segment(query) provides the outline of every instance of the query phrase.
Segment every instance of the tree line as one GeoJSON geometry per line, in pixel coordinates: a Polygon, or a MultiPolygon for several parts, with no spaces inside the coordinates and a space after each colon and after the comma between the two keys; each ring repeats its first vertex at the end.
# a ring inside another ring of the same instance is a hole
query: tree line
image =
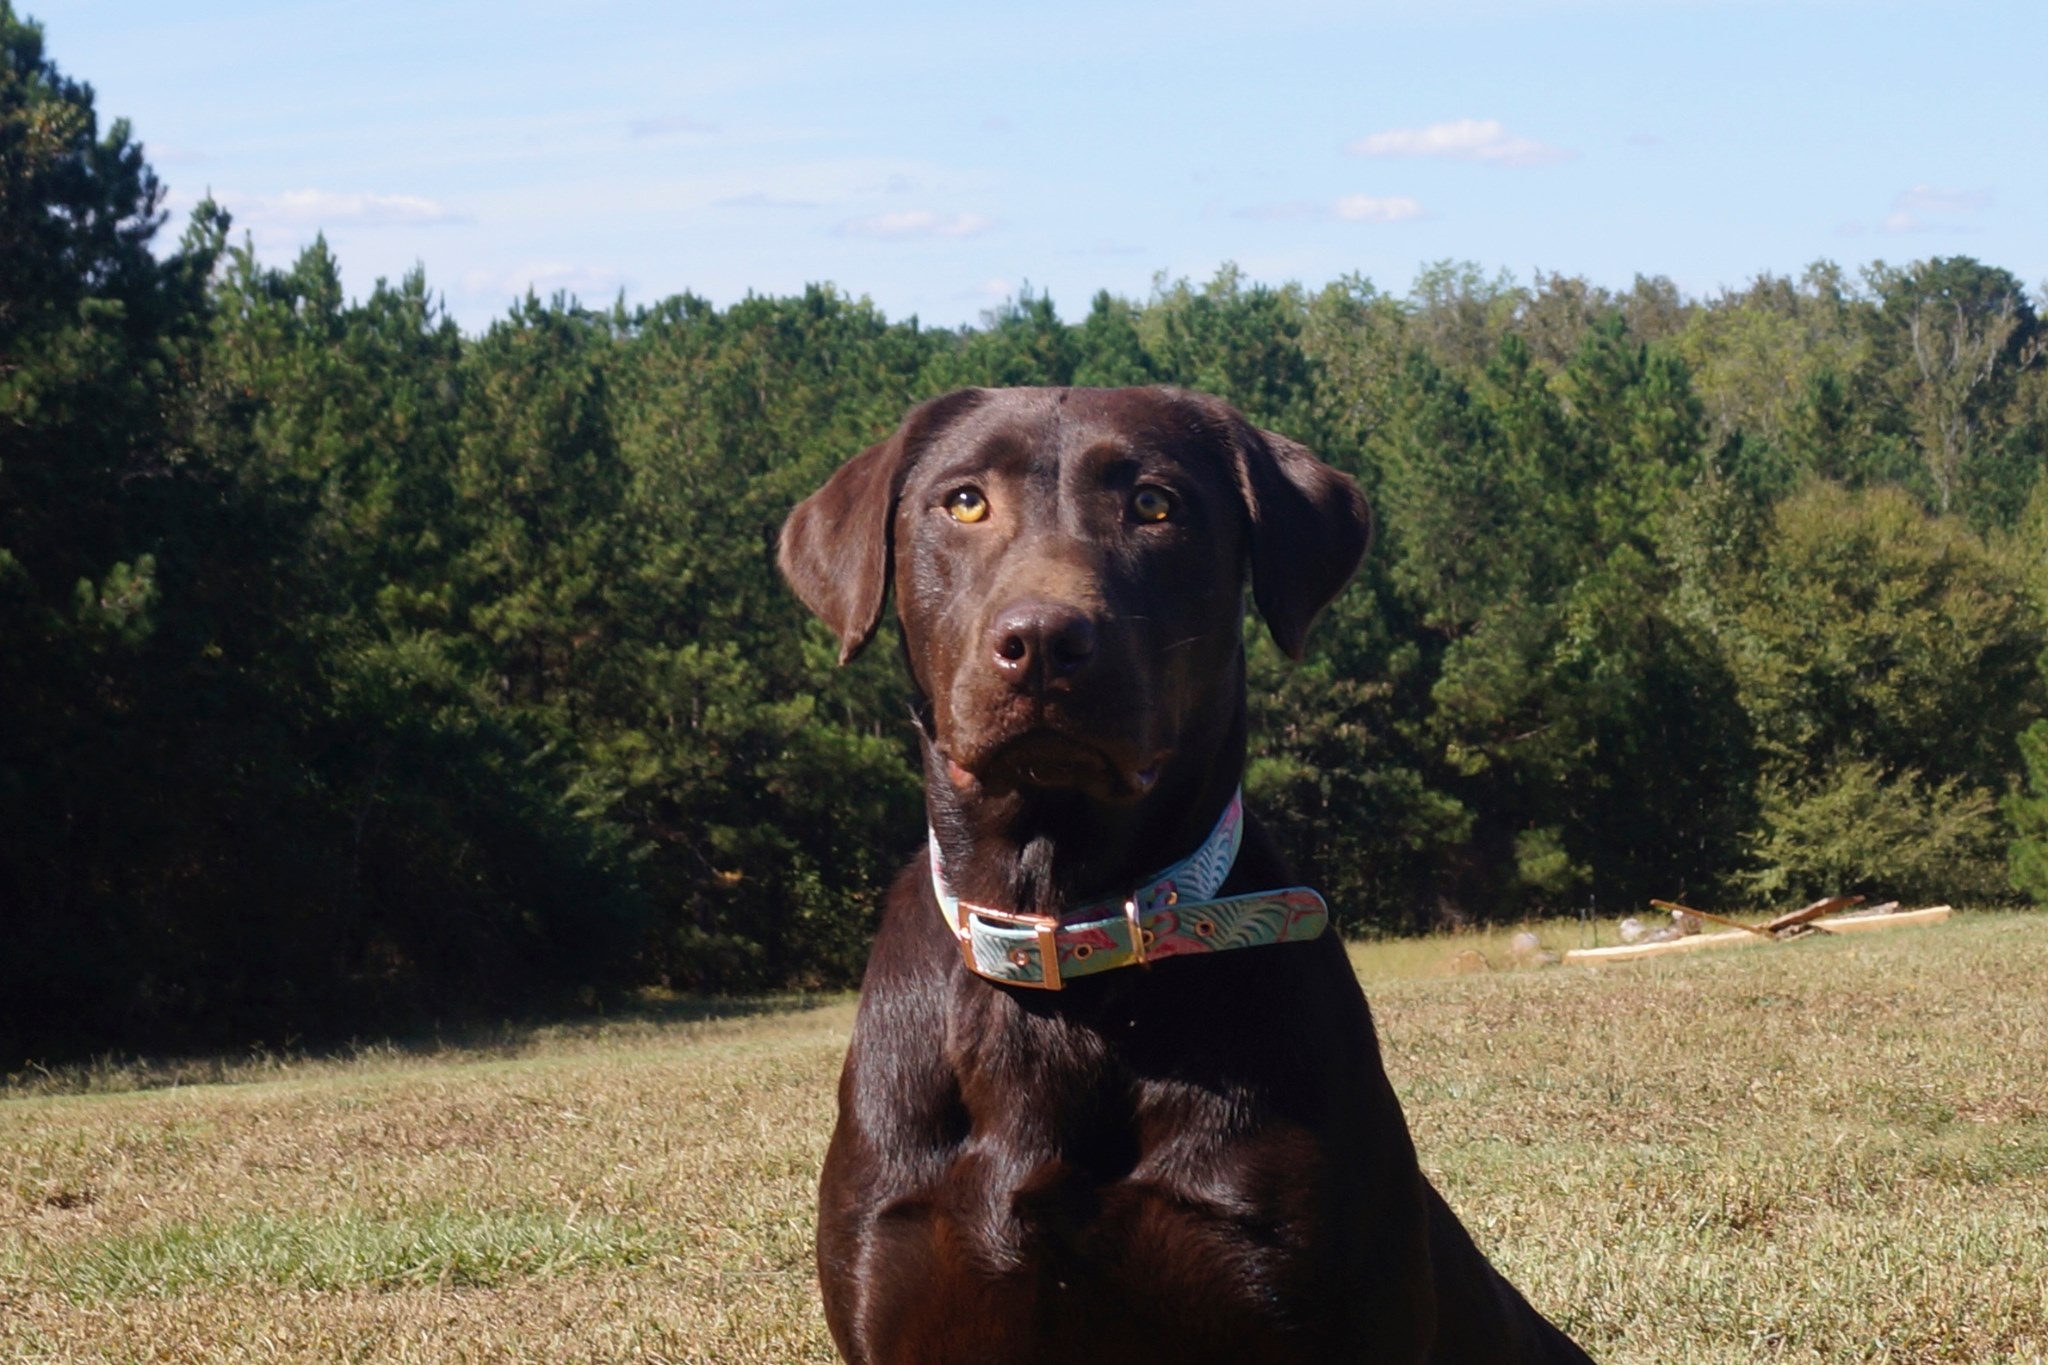
{"type": "Polygon", "coordinates": [[[1252,796],[1354,932],[1640,906],[1647,896],[1780,906],[1833,891],[1982,903],[2048,897],[2048,358],[2037,302],[2008,271],[1959,256],[1847,273],[1829,264],[1698,299],[1654,278],[1615,292],[1567,275],[1518,280],[1446,262],[1395,294],[1353,276],[1319,287],[1160,279],[1144,300],[1098,294],[1076,322],[1030,291],[968,328],[924,327],[825,286],[718,307],[689,294],[635,307],[525,298],[479,335],[463,335],[418,272],[350,299],[324,242],[285,267],[260,262],[210,203],[161,251],[163,189],[124,121],[101,129],[91,93],[48,58],[40,30],[0,0],[0,1065],[94,1049],[265,1044],[596,1002],[638,986],[735,991],[856,981],[878,887],[918,842],[921,808],[894,650],[836,669],[833,644],[776,582],[772,539],[787,508],[924,398],[960,385],[1173,383],[1217,394],[1357,476],[1379,512],[1380,543],[1294,667],[1255,638],[1252,796]]]}

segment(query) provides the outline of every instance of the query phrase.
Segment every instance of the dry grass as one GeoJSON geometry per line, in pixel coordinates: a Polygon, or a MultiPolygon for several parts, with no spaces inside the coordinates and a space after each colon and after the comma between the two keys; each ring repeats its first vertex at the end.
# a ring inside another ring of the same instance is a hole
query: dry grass
{"type": "MultiPolygon", "coordinates": [[[[789,1362],[832,1359],[810,1280],[811,1193],[852,1005],[840,1000],[728,1018],[674,1018],[570,1027],[422,1054],[377,1048],[340,1060],[104,1069],[20,1084],[0,1097],[0,1360],[449,1360],[789,1362]]],[[[2048,918],[2003,916],[1867,937],[1605,967],[1444,974],[1467,947],[1502,965],[1505,943],[1470,938],[1362,946],[1356,954],[1424,1160],[1481,1241],[1528,1294],[1608,1362],[2048,1361],[2048,918]]],[[[1556,926],[1551,947],[1576,946],[1578,928],[1556,926]]]]}

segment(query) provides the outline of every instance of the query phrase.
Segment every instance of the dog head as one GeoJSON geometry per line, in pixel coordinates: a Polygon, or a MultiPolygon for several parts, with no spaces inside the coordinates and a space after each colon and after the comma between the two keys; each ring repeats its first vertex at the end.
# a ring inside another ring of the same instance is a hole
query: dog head
{"type": "Polygon", "coordinates": [[[1353,574],[1369,540],[1369,512],[1354,483],[1291,440],[1257,429],[1221,400],[1169,389],[1019,389],[957,391],[916,408],[893,435],[855,457],[791,514],[780,538],[780,566],[799,597],[838,634],[845,663],[875,634],[893,580],[909,668],[924,705],[927,736],[954,786],[987,790],[1069,789],[1109,802],[1142,797],[1193,735],[1210,735],[1217,707],[1241,704],[1241,587],[1248,568],[1255,602],[1281,649],[1298,659],[1311,621],[1353,574]]]}

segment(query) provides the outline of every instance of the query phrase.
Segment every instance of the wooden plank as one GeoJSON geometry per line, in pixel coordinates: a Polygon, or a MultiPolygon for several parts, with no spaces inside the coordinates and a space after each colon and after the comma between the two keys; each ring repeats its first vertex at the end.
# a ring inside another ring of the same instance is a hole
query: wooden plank
{"type": "Polygon", "coordinates": [[[1811,922],[1836,911],[1849,909],[1862,903],[1863,896],[1829,897],[1818,900],[1800,909],[1779,916],[1763,926],[1766,931],[1775,935],[1787,929],[1811,922]]]}
{"type": "Polygon", "coordinates": [[[1564,954],[1563,962],[1610,962],[1627,961],[1667,954],[1692,952],[1744,944],[1761,944],[1771,940],[1745,929],[1712,934],[1693,935],[1654,943],[1643,943],[1584,949],[1571,949],[1564,954]]]}
{"type": "Polygon", "coordinates": [[[1888,929],[1918,924],[1938,923],[1947,920],[1953,912],[1949,905],[1939,905],[1918,910],[1892,913],[1839,916],[1814,921],[1813,927],[1828,933],[1848,933],[1888,929]]]}
{"type": "MultiPolygon", "coordinates": [[[[1629,961],[1656,956],[1762,943],[1774,940],[1751,929],[1739,929],[1719,933],[1697,935],[1659,942],[1570,950],[1562,956],[1565,963],[1597,963],[1629,961]]],[[[1811,928],[1830,933],[1852,933],[1942,922],[1950,917],[1953,908],[1942,905],[1914,911],[1829,917],[1810,921],[1811,928]]]]}
{"type": "Polygon", "coordinates": [[[1715,914],[1698,910],[1678,903],[1652,898],[1650,904],[1656,907],[1693,916],[1701,920],[1718,924],[1725,927],[1759,935],[1766,938],[1772,937],[1764,927],[1753,926],[1715,914]]]}

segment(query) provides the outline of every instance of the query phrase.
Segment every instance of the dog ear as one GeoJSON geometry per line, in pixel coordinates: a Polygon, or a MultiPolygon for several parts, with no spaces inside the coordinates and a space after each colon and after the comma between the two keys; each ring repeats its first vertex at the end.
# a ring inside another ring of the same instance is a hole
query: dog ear
{"type": "Polygon", "coordinates": [[[1372,539],[1371,508],[1352,478],[1324,463],[1299,442],[1252,426],[1234,411],[1230,413],[1241,490],[1250,524],[1250,553],[1254,600],[1279,647],[1292,659],[1301,659],[1312,620],[1350,580],[1372,539]]]}
{"type": "Polygon", "coordinates": [[[872,638],[879,625],[891,575],[894,511],[904,477],[917,452],[943,424],[980,402],[981,390],[960,390],[914,408],[894,434],[848,461],[818,490],[792,510],[780,533],[777,559],[781,572],[803,603],[839,636],[841,665],[851,661],[872,638]]]}

